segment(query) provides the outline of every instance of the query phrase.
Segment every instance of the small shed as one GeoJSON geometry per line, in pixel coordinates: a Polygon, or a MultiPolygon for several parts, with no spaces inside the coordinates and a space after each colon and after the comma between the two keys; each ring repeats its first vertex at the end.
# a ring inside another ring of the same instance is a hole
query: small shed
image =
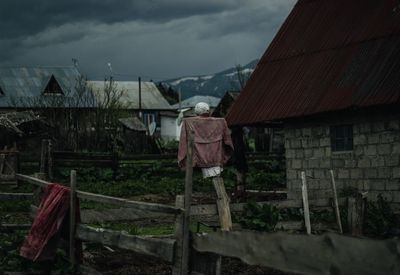
{"type": "Polygon", "coordinates": [[[121,125],[120,139],[122,143],[123,151],[127,153],[144,153],[146,150],[148,142],[147,141],[147,130],[146,126],[142,123],[138,117],[132,116],[133,117],[122,118],[118,119],[121,125]]]}

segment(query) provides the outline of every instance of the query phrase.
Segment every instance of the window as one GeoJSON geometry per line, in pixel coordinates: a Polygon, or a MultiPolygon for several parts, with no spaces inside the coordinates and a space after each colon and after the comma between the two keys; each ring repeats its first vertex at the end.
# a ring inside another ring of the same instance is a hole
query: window
{"type": "Polygon", "coordinates": [[[330,129],[331,145],[331,149],[333,152],[338,151],[348,151],[353,150],[353,126],[351,125],[338,125],[336,126],[331,126],[330,129]]]}

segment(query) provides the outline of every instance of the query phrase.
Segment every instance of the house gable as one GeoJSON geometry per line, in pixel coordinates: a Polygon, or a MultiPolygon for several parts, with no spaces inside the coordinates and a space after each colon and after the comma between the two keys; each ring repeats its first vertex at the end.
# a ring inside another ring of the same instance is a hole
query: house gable
{"type": "Polygon", "coordinates": [[[44,90],[42,91],[43,95],[64,95],[64,93],[60,85],[52,74],[44,90]]]}

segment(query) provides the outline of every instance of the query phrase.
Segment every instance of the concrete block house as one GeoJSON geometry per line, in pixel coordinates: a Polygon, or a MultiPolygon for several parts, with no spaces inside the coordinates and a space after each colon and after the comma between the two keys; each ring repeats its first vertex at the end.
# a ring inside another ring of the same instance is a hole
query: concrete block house
{"type": "Polygon", "coordinates": [[[299,0],[264,54],[243,91],[238,98],[227,116],[228,123],[233,126],[260,125],[273,125],[278,122],[282,122],[285,139],[286,170],[288,194],[289,199],[301,199],[301,171],[305,171],[308,176],[309,198],[331,197],[329,169],[333,169],[340,194],[349,189],[368,191],[368,199],[375,200],[379,193],[396,206],[400,207],[400,10],[398,1],[384,0],[379,1],[367,0],[299,0]]]}

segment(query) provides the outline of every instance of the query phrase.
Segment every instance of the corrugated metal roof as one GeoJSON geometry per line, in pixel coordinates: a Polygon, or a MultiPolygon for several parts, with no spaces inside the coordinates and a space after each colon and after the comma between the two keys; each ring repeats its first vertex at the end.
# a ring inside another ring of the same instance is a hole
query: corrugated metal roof
{"type": "MultiPolygon", "coordinates": [[[[145,82],[141,81],[141,106],[143,110],[171,110],[171,105],[167,101],[162,95],[155,84],[152,82],[145,82]]],[[[135,81],[115,81],[116,89],[122,92],[120,100],[123,105],[130,109],[139,109],[139,82],[135,81]]],[[[104,81],[89,81],[88,84],[95,90],[97,95],[101,98],[105,94],[101,92],[104,91],[105,83],[104,81]]]]}
{"type": "Polygon", "coordinates": [[[119,121],[122,124],[127,128],[131,130],[138,131],[143,131],[143,132],[147,131],[147,129],[146,127],[140,119],[136,117],[130,117],[126,118],[120,118],[119,121]]]}
{"type": "Polygon", "coordinates": [[[261,59],[243,91],[239,96],[226,118],[229,124],[234,125],[254,124],[351,108],[400,103],[400,8],[397,0],[299,0],[261,59]]]}
{"type": "MultiPolygon", "coordinates": [[[[181,104],[181,108],[191,108],[195,107],[196,104],[200,102],[204,102],[208,104],[211,107],[209,108],[214,108],[219,104],[220,100],[220,98],[211,96],[193,96],[182,101],[181,104]]],[[[179,103],[178,103],[171,106],[175,109],[178,109],[179,107],[179,103]]]]}
{"type": "MultiPolygon", "coordinates": [[[[19,106],[23,103],[24,99],[35,99],[37,103],[39,101],[45,104],[49,104],[49,102],[45,103],[46,99],[42,98],[42,94],[52,75],[53,75],[56,80],[65,94],[71,96],[76,95],[76,84],[80,76],[80,74],[75,67],[0,67],[0,87],[4,94],[5,95],[0,96],[0,107],[27,107],[25,106],[19,106]]],[[[39,106],[31,106],[34,107],[41,107],[39,106]]]]}

